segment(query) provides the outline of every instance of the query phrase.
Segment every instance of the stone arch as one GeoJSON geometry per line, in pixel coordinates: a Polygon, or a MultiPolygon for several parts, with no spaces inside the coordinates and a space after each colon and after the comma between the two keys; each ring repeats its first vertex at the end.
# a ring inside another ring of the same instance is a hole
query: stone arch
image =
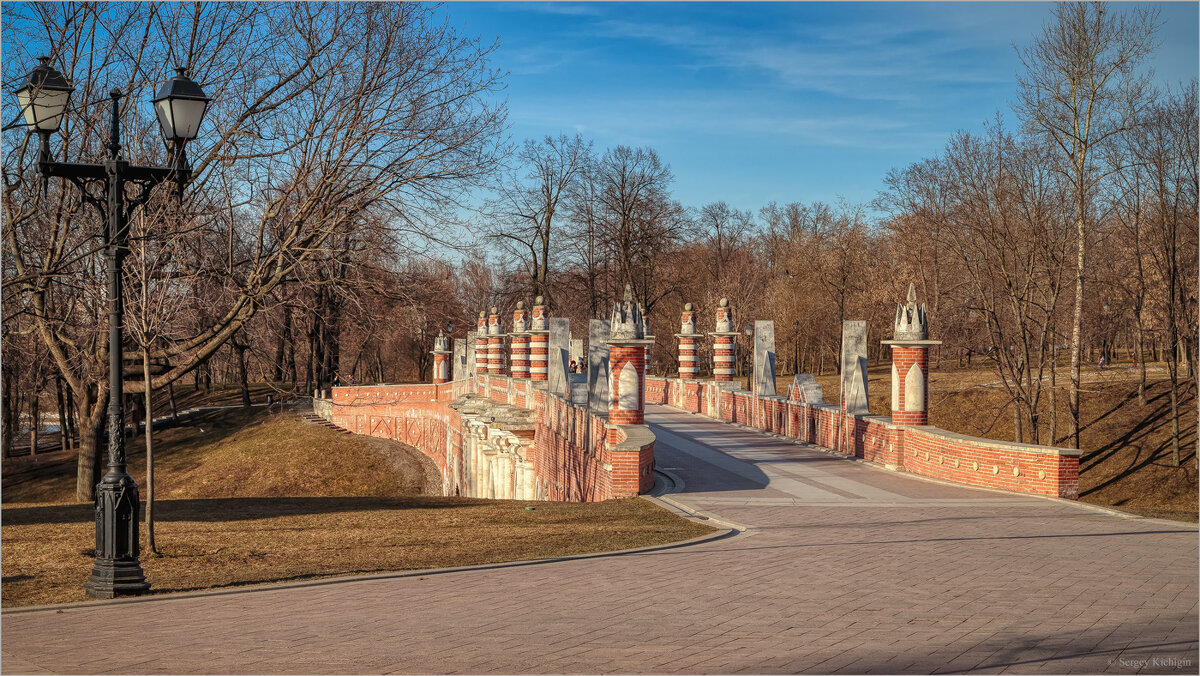
{"type": "Polygon", "coordinates": [[[901,403],[899,398],[900,394],[900,379],[898,369],[896,364],[893,360],[891,367],[891,405],[893,410],[900,410],[901,403]]]}
{"type": "Polygon", "coordinates": [[[639,409],[640,395],[637,369],[633,362],[627,360],[622,367],[619,377],[618,410],[635,411],[639,409]]]}
{"type": "Polygon", "coordinates": [[[905,384],[904,397],[905,401],[904,406],[905,411],[925,411],[925,391],[924,374],[919,364],[914,363],[909,370],[905,378],[905,384]]]}

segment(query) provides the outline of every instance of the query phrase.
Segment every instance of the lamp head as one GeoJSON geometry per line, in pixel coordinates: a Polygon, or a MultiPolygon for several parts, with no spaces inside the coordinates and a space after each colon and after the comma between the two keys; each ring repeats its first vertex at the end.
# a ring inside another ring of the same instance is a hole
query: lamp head
{"type": "Polygon", "coordinates": [[[74,90],[60,72],[50,65],[50,57],[39,57],[40,63],[27,77],[23,85],[15,93],[27,125],[30,130],[48,134],[58,130],[70,97],[74,90]]]}
{"type": "Polygon", "coordinates": [[[176,76],[160,85],[156,96],[152,100],[163,135],[167,141],[180,144],[195,138],[210,101],[198,83],[187,77],[185,67],[176,67],[176,76]]]}

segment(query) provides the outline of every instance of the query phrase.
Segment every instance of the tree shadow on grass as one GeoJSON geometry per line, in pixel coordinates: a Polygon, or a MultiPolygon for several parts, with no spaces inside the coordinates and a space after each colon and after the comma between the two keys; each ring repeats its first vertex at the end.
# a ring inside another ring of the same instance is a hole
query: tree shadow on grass
{"type": "MultiPolygon", "coordinates": [[[[155,500],[155,522],[224,522],[343,512],[383,510],[432,509],[463,507],[492,502],[481,499],[450,497],[413,496],[393,498],[347,497],[212,498],[200,499],[155,500]]],[[[2,512],[4,525],[25,525],[92,522],[95,517],[94,505],[86,504],[35,506],[31,507],[5,506],[2,512]]]]}

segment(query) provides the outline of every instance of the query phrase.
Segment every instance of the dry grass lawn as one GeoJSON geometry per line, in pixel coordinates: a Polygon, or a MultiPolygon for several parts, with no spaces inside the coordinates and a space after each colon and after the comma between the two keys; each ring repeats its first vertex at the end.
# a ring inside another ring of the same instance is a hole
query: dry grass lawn
{"type": "MultiPolygon", "coordinates": [[[[715,530],[678,517],[644,500],[631,499],[592,504],[500,501],[439,497],[437,468],[415,449],[387,440],[342,434],[305,421],[292,413],[271,413],[258,409],[217,411],[156,434],[156,537],[162,558],[143,551],[142,564],[154,594],[375,572],[481,564],[617,550],[689,539],[715,530]]],[[[92,505],[73,503],[74,459],[14,460],[4,462],[2,524],[3,607],[86,600],[81,587],[90,572],[94,534],[92,505]]],[[[130,444],[131,471],[145,495],[144,451],[140,441],[130,444]]]]}
{"type": "MultiPolygon", "coordinates": [[[[625,549],[688,539],[715,530],[678,517],[644,500],[633,498],[586,504],[502,501],[419,496],[406,498],[228,498],[165,501],[159,505],[156,535],[163,557],[142,556],[141,562],[154,594],[343,575],[494,563],[625,549]]],[[[82,584],[91,570],[94,532],[92,506],[72,505],[5,506],[3,510],[3,607],[85,601],[82,584]]]]}

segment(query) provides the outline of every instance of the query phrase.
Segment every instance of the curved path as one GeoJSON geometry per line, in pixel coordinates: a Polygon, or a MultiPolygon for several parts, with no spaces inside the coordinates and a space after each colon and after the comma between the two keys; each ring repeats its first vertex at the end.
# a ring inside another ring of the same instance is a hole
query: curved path
{"type": "Polygon", "coordinates": [[[1088,672],[1197,673],[1197,531],[1187,524],[1117,516],[1062,502],[943,485],[877,469],[755,432],[660,407],[651,407],[646,418],[658,436],[657,463],[683,485],[669,500],[748,529],[705,544],[624,555],[512,567],[145,601],[3,614],[3,671],[103,672],[504,673],[773,673],[1088,672]]]}

